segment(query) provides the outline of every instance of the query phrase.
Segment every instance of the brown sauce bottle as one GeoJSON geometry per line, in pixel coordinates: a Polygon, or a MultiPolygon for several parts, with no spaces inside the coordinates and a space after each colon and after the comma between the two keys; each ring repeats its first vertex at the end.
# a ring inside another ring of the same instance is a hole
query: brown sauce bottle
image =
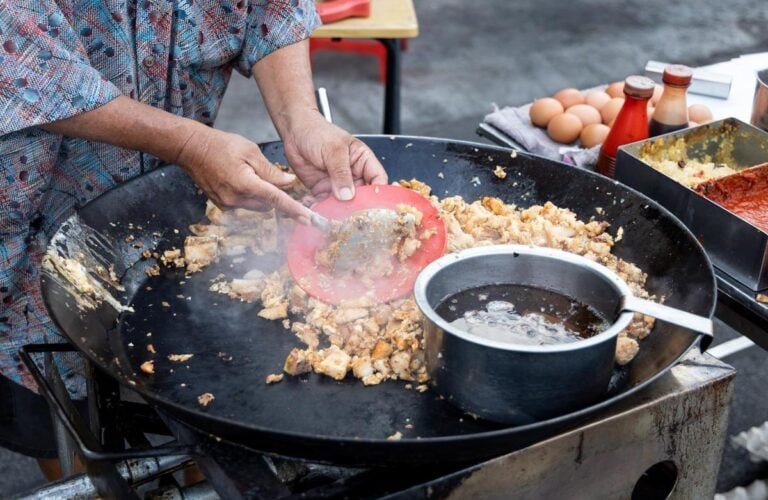
{"type": "Polygon", "coordinates": [[[665,68],[663,75],[664,91],[654,111],[649,127],[649,135],[652,137],[687,128],[689,120],[686,94],[692,78],[692,71],[689,67],[682,65],[670,65],[665,68]]]}

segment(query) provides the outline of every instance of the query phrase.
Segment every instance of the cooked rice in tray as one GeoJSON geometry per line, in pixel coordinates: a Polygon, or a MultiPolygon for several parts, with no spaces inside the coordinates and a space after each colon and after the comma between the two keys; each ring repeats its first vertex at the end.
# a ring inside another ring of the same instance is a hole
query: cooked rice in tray
{"type": "MultiPolygon", "coordinates": [[[[286,374],[296,375],[312,371],[341,381],[350,372],[366,385],[374,385],[386,380],[402,380],[415,383],[420,390],[425,390],[429,377],[424,363],[422,317],[412,297],[375,305],[366,297],[337,306],[324,303],[307,295],[292,279],[286,265],[267,276],[257,268],[237,278],[221,276],[211,287],[211,291],[228,295],[231,299],[261,303],[262,307],[258,315],[268,320],[278,321],[297,338],[301,345],[288,353],[283,369],[286,374]]],[[[446,227],[448,253],[473,247],[497,244],[528,244],[556,248],[582,255],[611,269],[627,282],[635,295],[652,299],[644,288],[646,274],[633,264],[622,260],[610,253],[615,240],[608,232],[608,222],[578,220],[575,213],[550,203],[522,209],[489,196],[469,204],[459,196],[440,199],[433,195],[429,186],[415,179],[399,183],[427,197],[439,211],[446,227]]],[[[206,213],[208,220],[191,226],[184,250],[188,273],[195,272],[225,256],[242,259],[249,252],[258,255],[284,250],[281,237],[293,222],[276,216],[275,211],[260,213],[240,209],[224,212],[209,203],[206,213]]],[[[616,361],[621,366],[631,361],[639,350],[638,342],[650,333],[654,319],[636,314],[634,321],[618,338],[616,361]]],[[[623,230],[618,227],[617,239],[623,230]]]]}

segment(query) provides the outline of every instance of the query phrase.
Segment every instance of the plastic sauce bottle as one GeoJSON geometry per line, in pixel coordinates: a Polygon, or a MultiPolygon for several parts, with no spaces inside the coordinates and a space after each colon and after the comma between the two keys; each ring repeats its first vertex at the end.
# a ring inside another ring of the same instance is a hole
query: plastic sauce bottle
{"type": "Polygon", "coordinates": [[[689,120],[686,94],[692,78],[692,71],[689,67],[682,65],[668,65],[663,72],[664,91],[655,109],[650,123],[649,132],[652,137],[682,129],[688,127],[689,120]]]}
{"type": "Polygon", "coordinates": [[[625,81],[624,87],[625,101],[615,120],[613,125],[600,151],[597,166],[598,172],[609,177],[614,177],[616,157],[619,146],[648,138],[649,134],[647,108],[649,99],[653,94],[655,84],[651,79],[641,76],[628,76],[625,81]]]}

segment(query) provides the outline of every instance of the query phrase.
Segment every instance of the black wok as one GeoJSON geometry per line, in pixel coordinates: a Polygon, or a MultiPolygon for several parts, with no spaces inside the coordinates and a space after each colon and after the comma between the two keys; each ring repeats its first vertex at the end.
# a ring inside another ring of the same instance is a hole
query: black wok
{"type": "MultiPolygon", "coordinates": [[[[352,378],[338,382],[312,374],[268,386],[263,381],[267,374],[280,371],[284,357],[297,342],[280,324],[256,317],[259,305],[238,302],[208,291],[209,280],[221,271],[243,272],[224,262],[185,279],[181,273],[166,270],[163,277],[148,279],[139,249],[123,242],[128,233],[161,249],[182,245],[187,226],[203,218],[205,200],[186,175],[175,167],[165,167],[129,182],[96,199],[79,212],[79,220],[112,240],[114,248],[102,253],[123,277],[125,302],[132,303],[137,312],[119,315],[107,304],[85,314],[76,309],[73,298],[49,275],[43,275],[43,294],[52,317],[67,337],[99,367],[136,391],[167,414],[194,427],[261,451],[320,461],[367,465],[415,464],[475,460],[511,451],[558,433],[635,392],[662,374],[695,343],[696,337],[685,330],[658,322],[633,363],[617,373],[613,392],[600,403],[560,417],[520,427],[507,427],[471,418],[440,399],[435,392],[418,393],[395,381],[368,388],[352,378]],[[151,357],[145,349],[150,342],[157,351],[154,376],[141,373],[138,365],[151,357]],[[171,363],[164,358],[171,353],[195,353],[187,363],[171,363]],[[196,397],[207,391],[217,398],[206,409],[199,405],[196,397]],[[403,437],[398,442],[385,439],[399,430],[403,437]]],[[[550,201],[575,211],[581,219],[599,218],[611,222],[613,234],[623,226],[624,238],[613,249],[617,255],[636,264],[648,273],[647,288],[670,305],[702,316],[712,316],[717,295],[711,264],[697,241],[671,214],[641,194],[605,178],[542,158],[484,145],[427,138],[370,136],[364,138],[385,164],[392,180],[415,177],[430,184],[438,196],[458,194],[470,200],[489,194],[523,206],[550,201]],[[506,167],[509,176],[503,181],[491,174],[496,164],[506,167]]],[[[284,162],[281,143],[268,143],[262,148],[269,159],[284,162]]],[[[59,232],[65,242],[78,222],[73,218],[63,224],[59,232]]]]}

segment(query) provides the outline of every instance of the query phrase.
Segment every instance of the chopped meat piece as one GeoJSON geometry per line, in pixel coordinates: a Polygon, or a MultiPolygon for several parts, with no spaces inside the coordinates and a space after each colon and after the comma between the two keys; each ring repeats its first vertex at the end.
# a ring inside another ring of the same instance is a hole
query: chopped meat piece
{"type": "Polygon", "coordinates": [[[258,312],[258,316],[270,320],[275,320],[280,319],[287,318],[288,314],[288,303],[283,303],[270,307],[264,308],[258,312]]]}
{"type": "Polygon", "coordinates": [[[405,187],[413,190],[425,197],[429,197],[432,190],[430,186],[416,179],[411,179],[410,181],[400,180],[398,184],[403,187],[405,187]]]}
{"type": "Polygon", "coordinates": [[[150,360],[142,363],[140,366],[141,371],[148,374],[154,374],[154,361],[150,360]]]}
{"type": "Polygon", "coordinates": [[[211,393],[209,391],[198,396],[198,402],[201,406],[206,407],[214,400],[215,400],[215,396],[211,393]]]}
{"type": "Polygon", "coordinates": [[[174,362],[185,362],[192,358],[195,354],[171,354],[167,356],[167,360],[174,362]]]}
{"type": "Polygon", "coordinates": [[[351,361],[351,357],[337,346],[333,345],[327,349],[318,351],[318,355],[312,365],[316,372],[327,375],[337,380],[344,379],[350,367],[351,361]]]}
{"type": "Polygon", "coordinates": [[[393,351],[392,346],[387,342],[383,340],[379,340],[375,345],[371,353],[371,357],[375,360],[387,358],[390,356],[393,351]]]}
{"type": "Polygon", "coordinates": [[[353,369],[353,374],[356,378],[361,379],[374,375],[374,369],[371,360],[370,356],[365,356],[361,357],[355,356],[352,360],[351,365],[352,371],[353,369]]]}
{"type": "Polygon", "coordinates": [[[172,248],[174,249],[164,251],[160,259],[163,264],[167,266],[183,267],[185,263],[183,258],[182,258],[180,249],[172,248]]]}
{"type": "Polygon", "coordinates": [[[619,335],[617,342],[615,359],[616,363],[623,366],[630,362],[636,355],[639,351],[639,345],[637,341],[625,335],[619,335]]]}
{"type": "Polygon", "coordinates": [[[387,440],[394,441],[398,441],[402,439],[402,433],[399,431],[398,431],[393,434],[387,437],[387,440]]]}
{"type": "Polygon", "coordinates": [[[411,216],[415,222],[416,227],[420,225],[423,219],[423,213],[416,208],[410,205],[406,204],[397,204],[395,207],[396,211],[402,216],[411,216]]]}
{"type": "Polygon", "coordinates": [[[406,238],[402,243],[397,253],[397,257],[398,261],[402,262],[414,254],[421,246],[421,240],[416,238],[406,238]]]}
{"type": "Polygon", "coordinates": [[[319,345],[319,333],[317,329],[305,323],[298,322],[294,322],[292,326],[292,330],[300,340],[306,344],[310,349],[316,349],[319,345]]]}
{"type": "Polygon", "coordinates": [[[219,258],[219,238],[216,236],[187,236],[184,245],[184,253],[187,264],[187,272],[192,273],[196,272],[214,262],[219,258]]]}
{"type": "Polygon", "coordinates": [[[390,358],[390,366],[395,375],[402,380],[412,380],[410,372],[410,366],[411,354],[406,351],[397,351],[390,358]]]}
{"type": "Polygon", "coordinates": [[[228,293],[234,298],[238,298],[247,302],[252,302],[260,299],[265,287],[265,281],[258,279],[235,279],[229,282],[228,293]]]}
{"type": "Polygon", "coordinates": [[[266,378],[266,384],[270,384],[277,383],[282,381],[284,377],[284,374],[280,373],[282,374],[269,374],[266,378]]]}
{"type": "Polygon", "coordinates": [[[312,355],[307,351],[295,348],[290,351],[287,357],[284,364],[283,370],[290,375],[298,375],[312,371],[312,355]]]}

